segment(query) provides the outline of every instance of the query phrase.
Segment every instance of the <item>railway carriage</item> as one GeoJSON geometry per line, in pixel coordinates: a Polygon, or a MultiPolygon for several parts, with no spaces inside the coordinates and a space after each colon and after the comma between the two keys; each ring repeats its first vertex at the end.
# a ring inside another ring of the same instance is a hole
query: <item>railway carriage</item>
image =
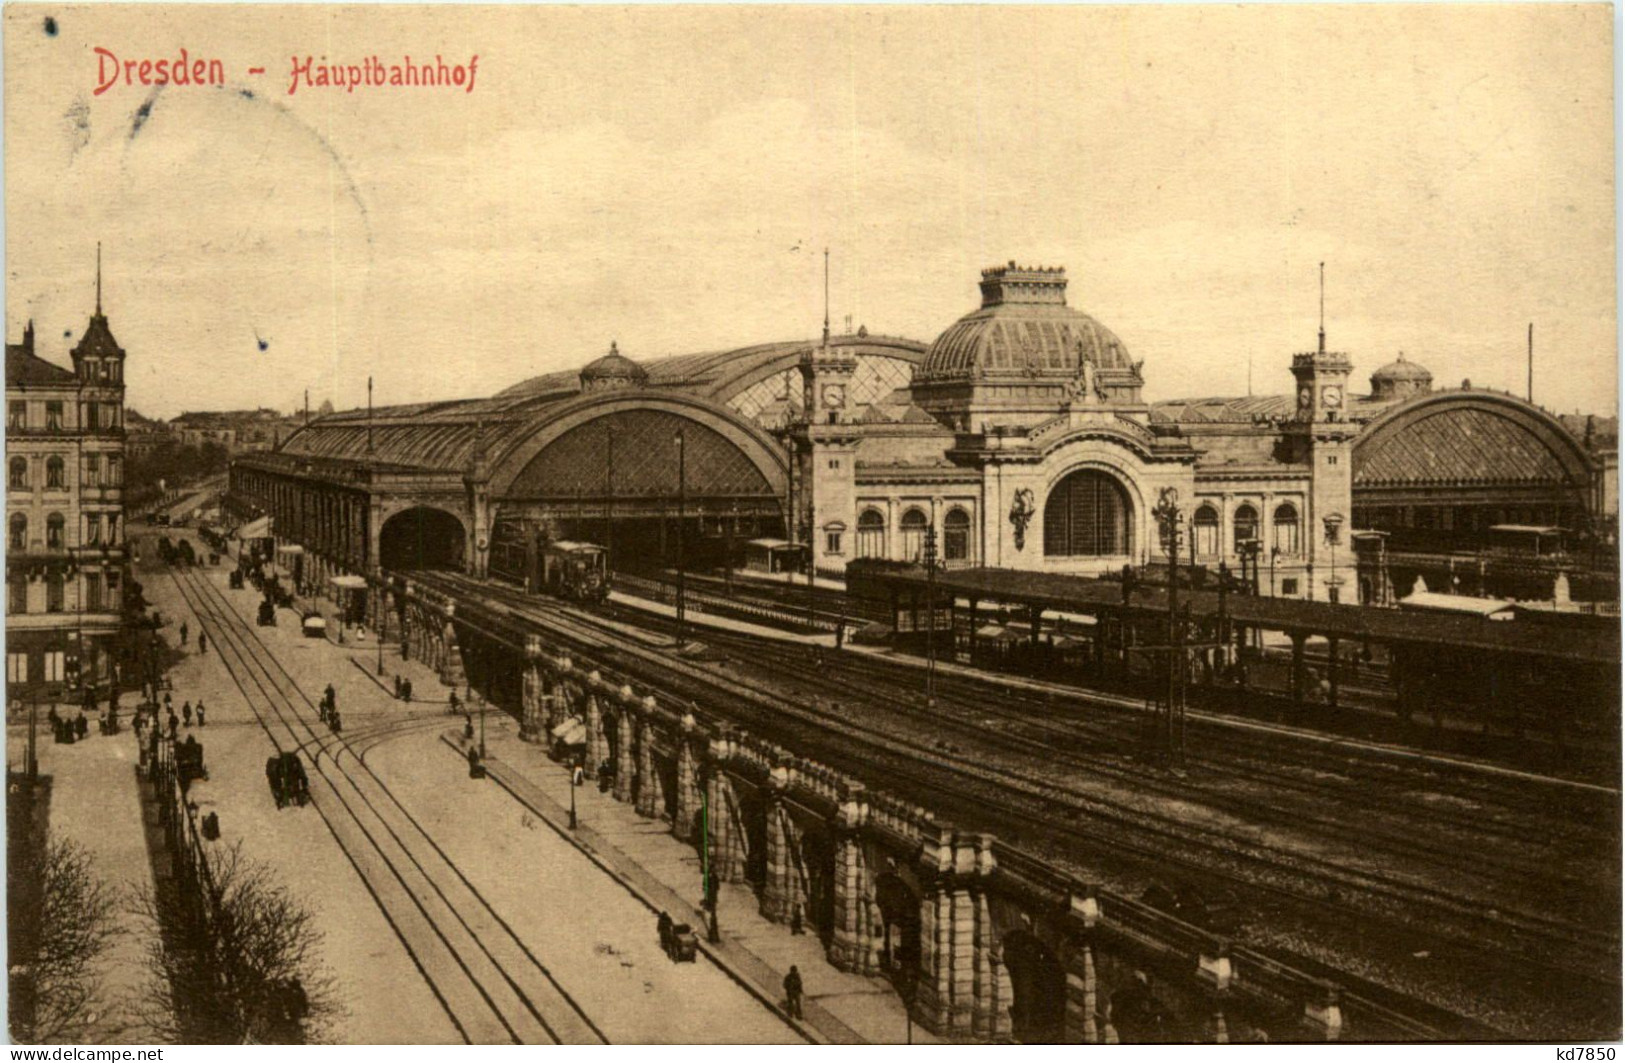
{"type": "Polygon", "coordinates": [[[606,550],[601,546],[590,542],[566,540],[528,542],[518,526],[503,522],[498,524],[491,544],[489,568],[491,575],[522,585],[528,593],[543,593],[576,602],[600,603],[608,597],[610,586],[606,550]]]}

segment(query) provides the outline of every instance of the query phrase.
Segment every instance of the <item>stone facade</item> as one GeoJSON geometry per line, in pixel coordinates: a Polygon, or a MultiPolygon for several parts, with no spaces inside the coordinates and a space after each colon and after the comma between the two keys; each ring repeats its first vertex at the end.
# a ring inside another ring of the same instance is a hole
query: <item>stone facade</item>
{"type": "Polygon", "coordinates": [[[6,643],[9,696],[64,698],[80,685],[105,688],[113,679],[125,588],[129,580],[123,505],[125,353],[113,337],[100,305],[98,280],[98,304],[81,339],[71,351],[72,372],[37,355],[34,328],[30,321],[19,344],[7,344],[7,580],[6,643]]]}

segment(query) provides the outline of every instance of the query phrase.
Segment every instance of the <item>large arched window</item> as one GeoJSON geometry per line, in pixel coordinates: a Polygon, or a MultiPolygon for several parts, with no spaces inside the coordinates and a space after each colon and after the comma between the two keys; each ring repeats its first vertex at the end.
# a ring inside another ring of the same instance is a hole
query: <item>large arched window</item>
{"type": "Polygon", "coordinates": [[[1273,516],[1274,534],[1274,548],[1280,555],[1295,556],[1301,551],[1300,524],[1298,512],[1292,503],[1283,503],[1276,508],[1273,516]]]}
{"type": "Polygon", "coordinates": [[[18,456],[11,459],[9,463],[9,476],[8,485],[10,490],[26,490],[28,485],[28,463],[26,458],[18,456]]]}
{"type": "Polygon", "coordinates": [[[970,555],[970,516],[965,510],[956,507],[948,511],[943,519],[944,539],[944,560],[949,561],[966,561],[970,555]]]}
{"type": "Polygon", "coordinates": [[[1239,552],[1241,542],[1248,540],[1258,539],[1259,525],[1258,512],[1251,504],[1242,504],[1236,510],[1233,517],[1233,535],[1235,545],[1233,549],[1239,552]]]}
{"type": "Polygon", "coordinates": [[[903,560],[913,563],[920,562],[923,558],[926,531],[929,526],[929,519],[923,510],[911,507],[903,516],[900,523],[903,540],[902,544],[903,560]]]}
{"type": "Polygon", "coordinates": [[[1044,547],[1046,556],[1121,556],[1129,553],[1131,511],[1127,495],[1117,480],[1099,470],[1083,469],[1070,474],[1051,491],[1044,508],[1044,547]]]}
{"type": "Polygon", "coordinates": [[[47,531],[46,544],[48,549],[57,550],[65,548],[65,520],[63,515],[59,513],[51,513],[47,519],[47,531]]]}
{"type": "Polygon", "coordinates": [[[1219,555],[1219,518],[1217,510],[1211,505],[1204,504],[1196,510],[1192,521],[1194,556],[1198,558],[1210,558],[1219,555]]]}
{"type": "Polygon", "coordinates": [[[25,551],[27,546],[27,530],[28,520],[25,514],[15,513],[9,518],[9,549],[13,551],[25,551]]]}
{"type": "Polygon", "coordinates": [[[60,457],[54,456],[48,459],[46,469],[47,469],[46,484],[47,488],[61,489],[65,487],[64,462],[60,457]]]}
{"type": "Polygon", "coordinates": [[[880,510],[871,508],[863,511],[858,518],[856,556],[860,558],[870,558],[883,559],[886,555],[886,518],[880,510]]]}

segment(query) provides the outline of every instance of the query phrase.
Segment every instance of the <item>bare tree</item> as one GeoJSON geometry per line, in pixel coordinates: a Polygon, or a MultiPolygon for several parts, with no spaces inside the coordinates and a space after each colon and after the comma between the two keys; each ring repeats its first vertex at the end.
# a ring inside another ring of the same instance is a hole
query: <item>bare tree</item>
{"type": "Polygon", "coordinates": [[[115,916],[119,895],[96,875],[92,858],[82,846],[67,840],[50,840],[42,850],[13,852],[13,880],[26,879],[34,885],[15,896],[10,918],[31,924],[25,940],[12,939],[22,950],[12,956],[10,971],[10,1024],[14,1040],[31,1044],[78,1039],[102,1010],[102,980],[97,961],[120,932],[115,916]]]}
{"type": "Polygon", "coordinates": [[[155,931],[148,945],[149,984],[132,1007],[162,1040],[184,1043],[315,1043],[324,1040],[343,1011],[333,978],[319,956],[322,938],[309,910],[278,881],[268,866],[242,854],[240,842],[225,848],[209,847],[206,873],[197,894],[140,892],[136,911],[155,931]]]}

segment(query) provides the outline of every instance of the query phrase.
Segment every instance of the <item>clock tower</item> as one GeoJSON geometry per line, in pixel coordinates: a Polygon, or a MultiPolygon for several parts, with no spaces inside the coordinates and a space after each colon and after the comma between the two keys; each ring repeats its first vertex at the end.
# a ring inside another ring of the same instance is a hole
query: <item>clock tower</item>
{"type": "Polygon", "coordinates": [[[1310,596],[1315,600],[1356,603],[1355,556],[1347,533],[1352,530],[1352,449],[1357,426],[1348,422],[1347,383],[1353,366],[1346,352],[1327,351],[1323,310],[1316,351],[1294,354],[1291,367],[1296,387],[1296,406],[1288,431],[1297,459],[1309,466],[1310,486],[1304,529],[1305,555],[1313,571],[1309,574],[1310,596]]]}
{"type": "Polygon", "coordinates": [[[798,364],[803,386],[802,420],[793,427],[792,437],[796,455],[796,482],[793,496],[791,538],[808,544],[818,571],[841,575],[855,548],[855,471],[858,436],[853,417],[851,386],[859,361],[850,346],[832,343],[826,318],[822,340],[803,351],[798,364]]]}

